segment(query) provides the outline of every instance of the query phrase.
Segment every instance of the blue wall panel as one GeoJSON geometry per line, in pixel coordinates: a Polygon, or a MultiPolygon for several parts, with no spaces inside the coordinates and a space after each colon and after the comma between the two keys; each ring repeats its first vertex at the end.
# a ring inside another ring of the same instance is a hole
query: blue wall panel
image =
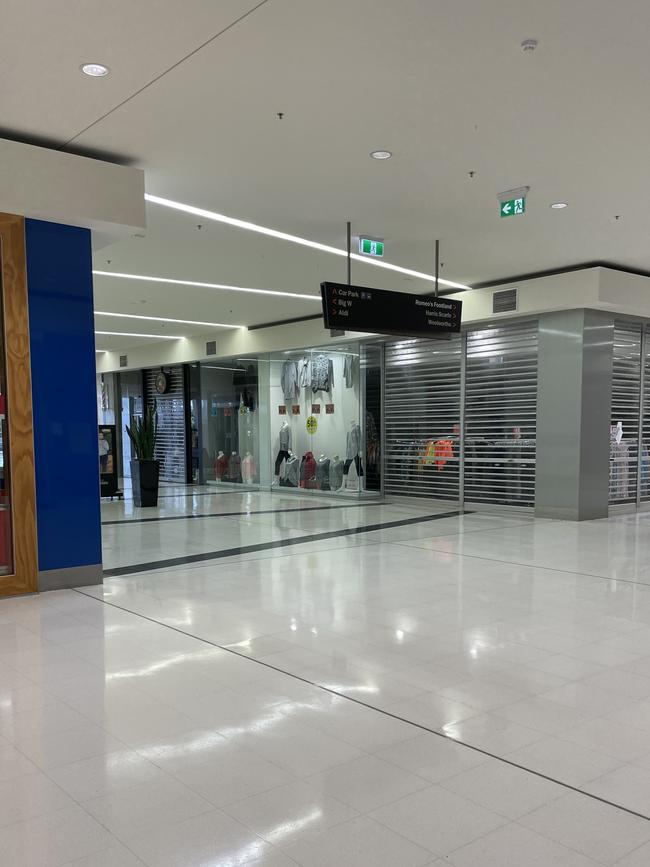
{"type": "Polygon", "coordinates": [[[26,223],[26,241],[34,428],[39,566],[40,571],[101,563],[101,526],[100,522],[92,271],[90,230],[28,219],[26,223]]]}

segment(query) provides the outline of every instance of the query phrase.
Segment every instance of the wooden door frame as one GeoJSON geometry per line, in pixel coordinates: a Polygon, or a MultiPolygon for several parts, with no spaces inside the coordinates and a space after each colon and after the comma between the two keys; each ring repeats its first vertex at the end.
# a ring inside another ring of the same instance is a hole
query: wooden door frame
{"type": "Polygon", "coordinates": [[[35,473],[28,305],[25,239],[25,221],[23,217],[0,213],[0,263],[2,270],[2,297],[4,316],[4,334],[7,394],[7,422],[9,446],[9,471],[13,560],[13,574],[0,576],[0,596],[30,593],[38,591],[38,568],[36,514],[35,473]]]}

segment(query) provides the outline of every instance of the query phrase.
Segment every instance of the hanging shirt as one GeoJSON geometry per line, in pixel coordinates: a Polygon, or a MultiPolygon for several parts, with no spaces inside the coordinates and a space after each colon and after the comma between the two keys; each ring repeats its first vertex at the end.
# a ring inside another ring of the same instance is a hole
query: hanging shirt
{"type": "Polygon", "coordinates": [[[333,385],[333,363],[330,357],[320,354],[311,358],[311,386],[313,394],[319,391],[331,392],[333,385]]]}
{"type": "Polygon", "coordinates": [[[300,388],[307,387],[310,385],[310,360],[307,355],[299,360],[297,365],[298,369],[298,384],[300,388]]]}
{"type": "Polygon", "coordinates": [[[355,367],[356,358],[352,355],[346,355],[344,359],[344,364],[343,375],[346,388],[352,388],[354,383],[355,367]]]}
{"type": "Polygon", "coordinates": [[[447,439],[435,441],[434,450],[434,460],[437,470],[439,471],[443,469],[447,461],[454,456],[452,440],[447,439]]]}
{"type": "Polygon", "coordinates": [[[298,369],[296,361],[288,360],[283,363],[282,367],[280,383],[285,401],[289,402],[295,399],[299,395],[298,382],[298,369]]]}

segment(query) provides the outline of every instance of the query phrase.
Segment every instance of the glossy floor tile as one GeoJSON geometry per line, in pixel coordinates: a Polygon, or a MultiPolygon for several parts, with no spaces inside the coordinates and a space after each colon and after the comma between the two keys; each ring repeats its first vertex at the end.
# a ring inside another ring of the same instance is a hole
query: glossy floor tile
{"type": "Polygon", "coordinates": [[[584,867],[647,864],[650,842],[650,567],[646,566],[650,514],[577,525],[532,519],[529,515],[480,513],[448,516],[449,505],[402,501],[366,504],[316,497],[169,486],[156,510],[135,510],[130,500],[103,504],[106,567],[138,571],[107,578],[103,586],[0,601],[0,864],[52,867],[166,867],[440,865],[455,867],[584,867]]]}

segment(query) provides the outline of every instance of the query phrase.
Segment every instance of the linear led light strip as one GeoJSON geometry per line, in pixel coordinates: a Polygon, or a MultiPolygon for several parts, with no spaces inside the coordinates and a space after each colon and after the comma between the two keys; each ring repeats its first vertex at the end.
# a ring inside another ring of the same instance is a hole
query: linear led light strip
{"type": "Polygon", "coordinates": [[[160,322],[211,327],[218,328],[227,328],[236,329],[246,327],[238,325],[179,319],[142,315],[121,313],[105,311],[95,311],[94,316],[103,316],[160,322]]]}
{"type": "MultiPolygon", "coordinates": [[[[295,299],[305,299],[311,301],[321,301],[320,296],[302,294],[272,290],[242,287],[214,283],[168,278],[155,276],[93,270],[94,275],[159,283],[234,291],[239,292],[288,297],[295,299]]],[[[234,326],[221,326],[225,328],[234,326]]]]}
{"type": "MultiPolygon", "coordinates": [[[[145,201],[197,216],[282,240],[289,241],[313,249],[343,257],[347,257],[347,251],[342,249],[276,230],[247,221],[232,218],[222,214],[190,205],[149,194],[145,194],[145,201]]],[[[364,263],[435,283],[435,276],[392,264],[379,259],[371,258],[353,253],[350,258],[364,263]]],[[[439,278],[439,283],[446,286],[462,290],[471,290],[470,286],[460,283],[439,278]]],[[[314,298],[314,296],[293,296],[297,297],[307,297],[314,298]]]]}
{"type": "Polygon", "coordinates": [[[109,336],[132,337],[158,339],[171,339],[176,340],[183,339],[183,337],[178,335],[169,335],[149,334],[125,332],[101,331],[95,330],[95,335],[109,336]]]}

